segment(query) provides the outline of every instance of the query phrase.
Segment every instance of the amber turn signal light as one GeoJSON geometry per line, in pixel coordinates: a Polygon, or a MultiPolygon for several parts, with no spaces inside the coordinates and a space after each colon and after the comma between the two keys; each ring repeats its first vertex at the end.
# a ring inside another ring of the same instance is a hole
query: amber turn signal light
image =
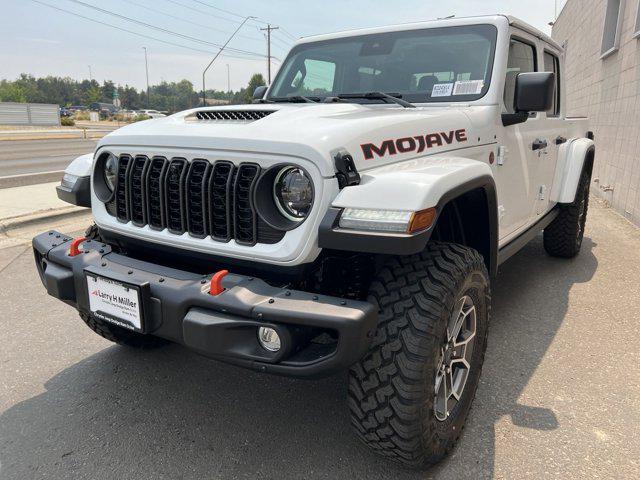
{"type": "Polygon", "coordinates": [[[428,209],[413,213],[410,221],[408,226],[407,233],[412,234],[429,228],[432,226],[437,214],[436,208],[430,208],[428,209]]]}

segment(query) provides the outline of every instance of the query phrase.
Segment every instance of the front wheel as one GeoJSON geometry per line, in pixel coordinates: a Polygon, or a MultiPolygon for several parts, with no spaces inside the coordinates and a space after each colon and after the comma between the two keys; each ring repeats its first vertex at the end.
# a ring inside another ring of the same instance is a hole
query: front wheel
{"type": "Polygon", "coordinates": [[[488,275],[482,256],[475,250],[455,244],[432,242],[422,254],[391,259],[381,270],[371,286],[369,300],[379,308],[379,322],[376,336],[367,355],[350,370],[349,400],[352,422],[360,438],[375,451],[411,467],[421,467],[438,462],[451,450],[460,435],[477,389],[485,353],[490,305],[490,289],[488,275]]]}

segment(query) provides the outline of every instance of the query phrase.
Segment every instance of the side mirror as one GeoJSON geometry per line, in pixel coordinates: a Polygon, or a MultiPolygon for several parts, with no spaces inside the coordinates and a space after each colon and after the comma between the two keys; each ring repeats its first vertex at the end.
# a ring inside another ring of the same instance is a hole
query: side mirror
{"type": "Polygon", "coordinates": [[[514,104],[516,113],[543,112],[548,110],[552,107],[555,91],[555,73],[549,72],[530,72],[528,73],[520,73],[516,79],[514,104]]]}
{"type": "Polygon", "coordinates": [[[263,98],[268,88],[267,86],[257,86],[253,93],[253,99],[255,100],[259,100],[263,98]]]}
{"type": "Polygon", "coordinates": [[[553,104],[555,92],[555,73],[549,72],[529,72],[517,74],[515,81],[514,106],[515,113],[502,113],[502,122],[504,127],[526,122],[531,112],[541,112],[549,110],[553,104]]]}

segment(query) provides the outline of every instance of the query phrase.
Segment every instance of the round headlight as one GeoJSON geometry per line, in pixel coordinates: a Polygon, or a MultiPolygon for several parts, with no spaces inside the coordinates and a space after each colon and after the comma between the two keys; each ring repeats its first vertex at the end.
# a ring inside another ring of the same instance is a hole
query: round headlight
{"type": "Polygon", "coordinates": [[[117,158],[113,154],[109,154],[108,158],[105,160],[103,173],[106,185],[112,192],[115,188],[115,186],[117,175],[117,158]]]}
{"type": "Polygon", "coordinates": [[[289,166],[281,169],[275,178],[273,189],[275,203],[281,213],[288,219],[295,222],[299,222],[305,219],[311,208],[313,201],[313,188],[312,183],[305,171],[297,167],[289,166]]]}

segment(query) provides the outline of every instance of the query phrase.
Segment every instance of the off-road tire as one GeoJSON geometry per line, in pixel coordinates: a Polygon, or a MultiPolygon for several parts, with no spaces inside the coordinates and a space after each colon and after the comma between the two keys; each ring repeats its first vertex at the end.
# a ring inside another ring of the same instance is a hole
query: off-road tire
{"type": "Polygon", "coordinates": [[[490,306],[490,292],[489,277],[482,256],[475,250],[455,244],[431,242],[422,253],[411,256],[391,258],[379,272],[371,285],[368,298],[379,309],[379,324],[369,352],[362,360],[351,368],[349,376],[349,401],[352,423],[360,439],[379,454],[414,468],[421,468],[439,461],[452,449],[460,435],[476,391],[484,358],[490,306]],[[446,340],[448,323],[457,302],[463,295],[471,295],[477,309],[477,322],[476,338],[467,383],[458,402],[444,422],[437,419],[434,412],[436,372],[443,344],[446,340]]]}
{"type": "Polygon", "coordinates": [[[145,350],[159,348],[171,342],[155,336],[137,333],[101,320],[85,313],[81,312],[80,316],[87,326],[96,333],[102,337],[108,340],[121,345],[133,348],[145,350]]]}
{"type": "Polygon", "coordinates": [[[543,234],[543,244],[546,251],[551,256],[563,258],[574,258],[580,251],[584,234],[584,230],[588,211],[591,174],[586,168],[582,173],[577,189],[575,198],[573,203],[558,206],[559,210],[558,215],[551,224],[546,227],[543,234]]]}

